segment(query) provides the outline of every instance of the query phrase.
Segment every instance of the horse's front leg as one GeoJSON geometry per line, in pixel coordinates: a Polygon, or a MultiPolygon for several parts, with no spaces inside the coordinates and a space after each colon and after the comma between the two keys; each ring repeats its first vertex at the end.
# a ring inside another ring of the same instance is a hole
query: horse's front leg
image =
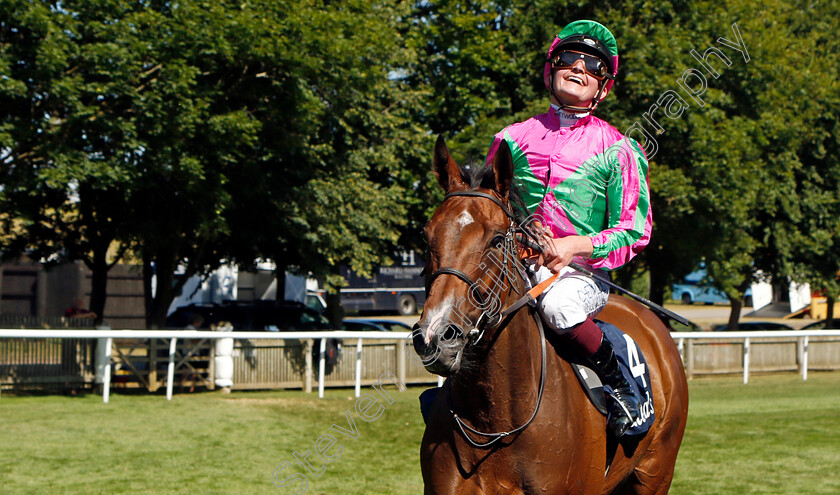
{"type": "Polygon", "coordinates": [[[445,444],[427,444],[424,438],[421,454],[421,467],[426,495],[457,495],[469,493],[484,493],[477,491],[470,491],[469,483],[460,475],[457,462],[452,455],[451,449],[445,444]]]}

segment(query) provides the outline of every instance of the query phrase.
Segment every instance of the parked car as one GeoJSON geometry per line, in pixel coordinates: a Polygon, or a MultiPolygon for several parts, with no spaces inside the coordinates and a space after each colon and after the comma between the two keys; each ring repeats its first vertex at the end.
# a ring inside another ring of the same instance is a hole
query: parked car
{"type": "MultiPolygon", "coordinates": [[[[737,330],[794,330],[791,326],[781,323],[757,321],[759,322],[739,322],[737,330]]],[[[712,331],[723,331],[727,330],[727,324],[719,324],[712,327],[712,331]]]]}
{"type": "MultiPolygon", "coordinates": [[[[688,274],[681,283],[672,285],[672,299],[681,301],[684,304],[688,305],[696,303],[701,303],[710,305],[716,303],[727,304],[731,303],[725,293],[713,287],[701,283],[707,275],[705,268],[701,265],[699,269],[688,274]]],[[[752,307],[753,303],[751,287],[745,291],[744,306],[752,307]]]]}
{"type": "Polygon", "coordinates": [[[801,328],[803,330],[810,330],[833,329],[840,329],[840,319],[835,319],[831,320],[831,324],[829,324],[829,320],[826,319],[808,324],[801,328]]]}
{"type": "Polygon", "coordinates": [[[395,320],[375,319],[368,319],[355,318],[351,319],[346,319],[342,322],[345,330],[362,331],[411,331],[412,327],[409,325],[400,321],[395,320]]]}
{"type": "Polygon", "coordinates": [[[220,304],[193,304],[177,308],[166,320],[167,326],[171,328],[183,328],[187,325],[194,314],[200,314],[204,319],[203,328],[208,328],[213,324],[225,321],[231,323],[236,331],[312,331],[333,329],[326,317],[321,313],[308,307],[301,303],[292,301],[256,301],[252,302],[232,302],[220,304]]]}
{"type": "MultiPolygon", "coordinates": [[[[256,301],[252,302],[232,302],[221,304],[193,304],[177,308],[165,321],[169,328],[184,328],[191,322],[194,315],[199,313],[203,318],[202,330],[221,322],[232,323],[234,331],[270,331],[277,332],[300,331],[326,331],[334,329],[325,316],[321,313],[308,307],[302,303],[291,301],[256,301]]],[[[341,343],[336,339],[328,339],[326,350],[327,374],[331,371],[341,356],[341,343]]],[[[314,341],[313,358],[317,360],[320,355],[320,339],[314,341]]]]}
{"type": "Polygon", "coordinates": [[[304,303],[307,307],[316,311],[322,314],[326,312],[326,302],[320,292],[314,291],[307,291],[305,297],[304,303]]]}

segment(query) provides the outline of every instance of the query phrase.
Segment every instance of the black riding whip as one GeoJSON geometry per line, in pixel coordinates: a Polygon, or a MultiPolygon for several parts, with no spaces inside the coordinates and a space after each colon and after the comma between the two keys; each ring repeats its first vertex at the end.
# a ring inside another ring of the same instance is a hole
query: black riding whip
{"type": "Polygon", "coordinates": [[[578,271],[605,283],[619,292],[632,298],[651,308],[651,309],[680,323],[687,326],[691,326],[690,322],[683,317],[663,307],[620,286],[608,280],[597,276],[589,269],[576,263],[572,262],[567,265],[578,271]]]}

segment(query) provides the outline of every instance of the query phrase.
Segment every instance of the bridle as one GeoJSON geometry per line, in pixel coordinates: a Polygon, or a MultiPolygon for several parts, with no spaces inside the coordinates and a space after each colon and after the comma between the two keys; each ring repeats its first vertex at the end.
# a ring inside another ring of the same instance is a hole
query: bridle
{"type": "MultiPolygon", "coordinates": [[[[511,264],[517,261],[515,254],[515,240],[516,228],[515,219],[509,207],[500,200],[492,195],[475,191],[460,191],[447,194],[442,203],[453,197],[478,197],[491,200],[504,212],[510,221],[509,226],[504,235],[504,245],[502,249],[503,256],[502,263],[502,281],[507,280],[511,287],[516,293],[520,294],[513,281],[510,271],[511,264]]],[[[481,308],[486,308],[487,303],[478,288],[478,283],[471,278],[468,274],[455,268],[445,267],[433,272],[426,280],[425,290],[427,298],[434,281],[441,275],[453,275],[465,282],[473,292],[481,308]]],[[[488,326],[492,327],[498,325],[501,321],[501,314],[497,311],[492,311],[488,313],[487,309],[483,309],[474,327],[469,334],[470,344],[475,344],[480,340],[488,326]]]]}
{"type": "MultiPolygon", "coordinates": [[[[497,327],[499,331],[504,329],[517,311],[526,305],[530,306],[530,313],[537,325],[541,346],[541,373],[536,404],[533,413],[525,423],[515,429],[503,432],[487,433],[476,430],[468,425],[450,407],[450,411],[464,438],[477,449],[491,446],[500,440],[523,430],[532,423],[539,409],[543,395],[546,373],[546,347],[544,331],[541,319],[534,309],[536,297],[557,278],[554,276],[534,287],[507,308],[499,313],[488,315],[487,311],[483,310],[476,323],[468,334],[468,344],[473,345],[480,341],[487,328],[497,327]],[[491,439],[483,443],[474,441],[465,431],[491,439]]],[[[505,237],[503,276],[508,278],[512,288],[519,294],[509,272],[511,263],[517,263],[518,259],[515,254],[516,233],[521,232],[526,236],[535,239],[534,235],[526,229],[517,229],[515,219],[510,208],[497,198],[489,194],[476,191],[458,191],[447,194],[442,203],[453,197],[477,197],[491,200],[501,208],[510,221],[505,237]]],[[[453,275],[466,283],[475,293],[482,307],[485,303],[471,277],[462,271],[455,268],[445,267],[434,271],[427,280],[425,289],[427,297],[434,281],[441,275],[453,275]]]]}

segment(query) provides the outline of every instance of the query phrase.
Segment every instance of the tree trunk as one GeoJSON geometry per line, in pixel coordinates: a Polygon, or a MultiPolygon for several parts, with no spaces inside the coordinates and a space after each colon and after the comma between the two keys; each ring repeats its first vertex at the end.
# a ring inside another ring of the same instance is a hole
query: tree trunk
{"type": "Polygon", "coordinates": [[[107,297],[108,273],[113,265],[108,263],[107,256],[112,239],[110,238],[97,237],[91,243],[92,257],[84,257],[82,258],[86,266],[91,272],[91,289],[90,300],[88,306],[88,310],[96,314],[94,321],[95,325],[101,325],[104,320],[104,315],[107,297]]]}
{"type": "MultiPolygon", "coordinates": [[[[343,321],[345,314],[341,301],[340,288],[338,287],[327,287],[328,291],[325,296],[327,306],[325,315],[336,329],[341,329],[343,326],[343,321]]],[[[334,266],[332,270],[334,274],[340,275],[340,267],[334,266]]]]}
{"type": "Polygon", "coordinates": [[[727,326],[727,330],[737,330],[739,321],[740,315],[743,305],[742,299],[733,299],[730,297],[731,310],[727,326]]]}
{"type": "Polygon", "coordinates": [[[828,294],[826,299],[827,305],[827,309],[826,318],[828,322],[827,328],[833,328],[832,324],[834,319],[834,310],[835,298],[828,294]]]}
{"type": "MultiPolygon", "coordinates": [[[[634,275],[636,271],[633,266],[626,266],[612,273],[613,277],[613,282],[622,287],[626,289],[631,290],[634,275]]],[[[643,296],[648,297],[644,293],[643,296]]]]}
{"type": "Polygon", "coordinates": [[[100,247],[94,249],[92,262],[89,267],[92,273],[91,288],[90,306],[89,310],[96,314],[95,321],[95,325],[101,325],[103,321],[107,295],[108,274],[110,267],[107,261],[107,244],[104,249],[100,247]]]}
{"type": "Polygon", "coordinates": [[[664,282],[665,277],[661,277],[657,270],[651,268],[649,272],[650,278],[650,284],[649,282],[650,291],[649,300],[657,304],[664,306],[664,297],[666,286],[664,282]]]}
{"type": "Polygon", "coordinates": [[[165,328],[169,308],[175,298],[180,295],[184,286],[189,279],[199,272],[199,262],[189,259],[182,275],[176,280],[175,272],[180,263],[179,251],[175,248],[167,248],[151,254],[149,259],[154,262],[154,273],[156,281],[156,285],[154,297],[150,297],[150,301],[147,318],[152,329],[165,328]]]}
{"type": "Polygon", "coordinates": [[[165,322],[169,306],[174,298],[173,282],[174,274],[174,254],[163,250],[156,253],[144,253],[144,278],[145,300],[147,304],[146,320],[148,329],[157,329],[165,327],[165,322]],[[152,294],[152,277],[155,277],[154,294],[152,294]]]}
{"type": "Polygon", "coordinates": [[[164,254],[156,259],[156,278],[157,284],[154,298],[152,300],[151,316],[153,329],[161,328],[165,327],[165,322],[169,306],[175,296],[173,288],[174,283],[174,265],[171,257],[164,254]]]}

